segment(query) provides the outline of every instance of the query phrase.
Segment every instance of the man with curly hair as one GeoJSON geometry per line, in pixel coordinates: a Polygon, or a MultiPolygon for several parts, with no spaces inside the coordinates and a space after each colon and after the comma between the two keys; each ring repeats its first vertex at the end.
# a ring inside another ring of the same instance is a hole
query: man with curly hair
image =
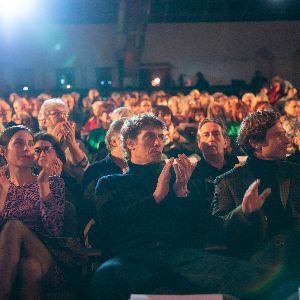
{"type": "Polygon", "coordinates": [[[213,214],[224,219],[229,238],[228,246],[231,254],[258,262],[264,265],[268,265],[276,272],[280,263],[280,270],[288,276],[299,276],[299,236],[297,228],[300,224],[300,167],[283,160],[286,156],[289,139],[279,120],[280,115],[273,111],[261,111],[250,114],[243,120],[238,137],[238,143],[248,156],[246,163],[240,167],[233,169],[217,178],[215,184],[215,194],[213,202],[213,214]]]}

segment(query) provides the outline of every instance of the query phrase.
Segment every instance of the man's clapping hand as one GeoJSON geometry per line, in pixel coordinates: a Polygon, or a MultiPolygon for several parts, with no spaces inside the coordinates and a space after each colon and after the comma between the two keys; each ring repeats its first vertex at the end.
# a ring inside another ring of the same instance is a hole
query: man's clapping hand
{"type": "Polygon", "coordinates": [[[158,179],[156,190],[154,191],[153,195],[156,202],[159,203],[166,197],[169,191],[169,184],[171,175],[170,174],[170,169],[174,161],[174,158],[170,158],[166,164],[165,165],[158,179]]]}
{"type": "Polygon", "coordinates": [[[242,210],[245,216],[248,216],[253,213],[261,209],[266,199],[271,193],[271,189],[269,188],[265,189],[261,194],[258,193],[258,189],[260,182],[259,178],[252,183],[246,191],[243,198],[242,205],[242,210]]]}
{"type": "Polygon", "coordinates": [[[188,183],[195,167],[190,161],[186,155],[182,154],[180,154],[175,160],[174,164],[173,165],[176,176],[176,180],[173,187],[174,189],[175,194],[179,197],[185,197],[188,193],[188,183]]]}

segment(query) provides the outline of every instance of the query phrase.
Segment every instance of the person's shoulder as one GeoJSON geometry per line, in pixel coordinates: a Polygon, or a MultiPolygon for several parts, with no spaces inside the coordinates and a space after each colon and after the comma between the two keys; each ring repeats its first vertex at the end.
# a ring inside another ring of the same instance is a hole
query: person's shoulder
{"type": "Polygon", "coordinates": [[[248,170],[247,164],[245,163],[237,167],[233,168],[217,177],[216,176],[215,182],[217,183],[223,180],[227,180],[229,181],[234,180],[238,180],[242,178],[247,174],[248,170]]]}
{"type": "Polygon", "coordinates": [[[287,175],[294,176],[299,176],[300,172],[300,165],[297,164],[289,161],[279,161],[278,164],[279,169],[281,172],[285,172],[287,175]]]}
{"type": "Polygon", "coordinates": [[[109,182],[120,182],[125,180],[131,175],[127,173],[122,173],[120,174],[110,174],[102,177],[100,178],[109,182]]]}
{"type": "Polygon", "coordinates": [[[104,176],[101,177],[98,181],[96,188],[96,190],[103,189],[115,189],[124,182],[125,182],[128,176],[129,176],[126,172],[125,174],[112,174],[104,176]]]}
{"type": "Polygon", "coordinates": [[[201,158],[196,164],[195,168],[193,173],[200,173],[201,175],[202,170],[205,169],[206,165],[207,167],[207,163],[204,158],[201,158]]]}
{"type": "Polygon", "coordinates": [[[120,173],[121,169],[114,163],[109,154],[106,157],[99,161],[92,163],[87,169],[85,173],[85,176],[90,176],[90,175],[94,176],[94,174],[95,174],[102,176],[108,175],[111,174],[120,173]]]}
{"type": "Polygon", "coordinates": [[[102,160],[94,162],[95,163],[90,164],[86,171],[87,172],[93,172],[99,170],[101,170],[101,168],[109,163],[107,159],[107,157],[103,158],[102,160]]]}
{"type": "Polygon", "coordinates": [[[290,155],[286,158],[286,161],[291,163],[298,164],[299,166],[300,162],[300,152],[298,151],[296,152],[295,152],[290,155]]]}

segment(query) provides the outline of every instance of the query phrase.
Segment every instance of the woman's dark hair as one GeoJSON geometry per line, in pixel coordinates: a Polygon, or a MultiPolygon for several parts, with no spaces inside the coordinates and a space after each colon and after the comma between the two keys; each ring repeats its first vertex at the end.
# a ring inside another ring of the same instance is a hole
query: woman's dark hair
{"type": "Polygon", "coordinates": [[[17,132],[22,131],[26,131],[33,136],[33,133],[30,128],[27,127],[22,125],[15,125],[17,126],[12,126],[5,129],[2,133],[0,137],[0,145],[3,146],[7,146],[11,139],[17,132]]]}
{"type": "Polygon", "coordinates": [[[66,158],[64,153],[61,148],[60,144],[55,137],[50,134],[46,132],[39,132],[34,135],[34,143],[36,143],[39,141],[47,141],[51,144],[55,151],[58,157],[62,162],[62,163],[66,163],[66,158]]]}

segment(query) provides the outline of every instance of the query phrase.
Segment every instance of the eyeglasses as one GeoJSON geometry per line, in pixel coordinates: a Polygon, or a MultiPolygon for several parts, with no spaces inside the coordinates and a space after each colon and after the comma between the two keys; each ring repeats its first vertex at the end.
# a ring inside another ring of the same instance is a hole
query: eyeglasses
{"type": "Polygon", "coordinates": [[[35,153],[39,155],[43,152],[46,154],[51,152],[56,150],[51,146],[46,146],[44,147],[38,147],[34,148],[35,153]]]}
{"type": "Polygon", "coordinates": [[[66,112],[62,111],[52,111],[54,112],[50,112],[49,115],[57,118],[60,116],[62,116],[69,117],[69,116],[66,112]]]}

